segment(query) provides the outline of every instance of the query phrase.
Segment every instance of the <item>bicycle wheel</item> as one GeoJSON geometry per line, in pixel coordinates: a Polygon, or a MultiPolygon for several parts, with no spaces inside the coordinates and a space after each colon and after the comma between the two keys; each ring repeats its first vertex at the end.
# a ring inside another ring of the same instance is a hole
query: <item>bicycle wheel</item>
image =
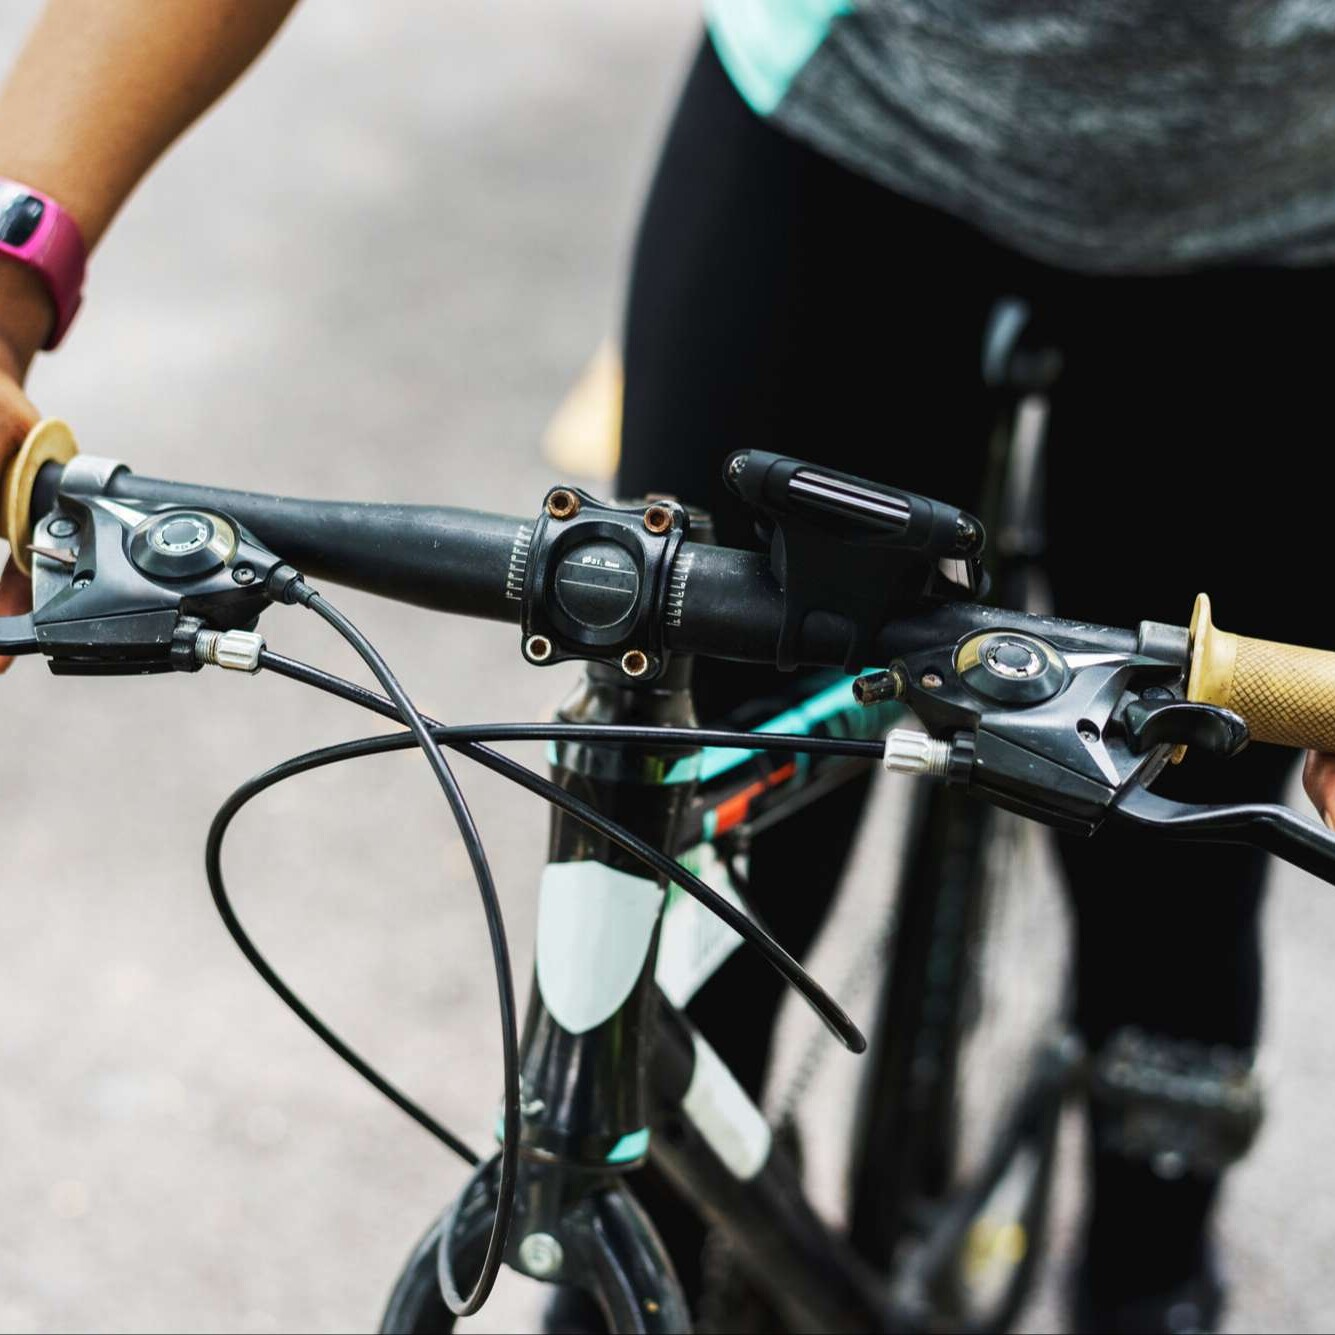
{"type": "Polygon", "coordinates": [[[905,1301],[942,1320],[981,1329],[1005,1329],[1024,1297],[1041,1243],[1069,1047],[1065,1039],[1070,963],[1069,911],[1059,885],[1036,866],[1036,831],[953,790],[926,787],[915,794],[897,902],[897,929],[878,1009],[871,1065],[864,1081],[854,1139],[851,1228],[854,1244],[878,1267],[894,1274],[905,1301]]]}

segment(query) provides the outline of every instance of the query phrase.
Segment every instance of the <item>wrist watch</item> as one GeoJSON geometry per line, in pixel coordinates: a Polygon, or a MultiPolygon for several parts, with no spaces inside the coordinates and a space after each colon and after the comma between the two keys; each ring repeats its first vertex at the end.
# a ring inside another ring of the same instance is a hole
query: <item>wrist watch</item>
{"type": "Polygon", "coordinates": [[[60,343],[80,304],[86,263],[86,251],[80,231],[73,218],[49,195],[0,175],[0,253],[36,271],[49,292],[55,311],[53,324],[43,348],[53,350],[60,343]]]}

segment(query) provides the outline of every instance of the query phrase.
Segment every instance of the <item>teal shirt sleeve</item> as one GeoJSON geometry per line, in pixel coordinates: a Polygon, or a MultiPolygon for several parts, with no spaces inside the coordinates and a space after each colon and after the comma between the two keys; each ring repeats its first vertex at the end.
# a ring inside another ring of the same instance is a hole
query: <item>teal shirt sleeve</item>
{"type": "Polygon", "coordinates": [[[706,19],[718,56],[739,92],[757,114],[768,115],[776,108],[799,72],[820,46],[836,16],[852,12],[852,0],[705,0],[706,19]]]}

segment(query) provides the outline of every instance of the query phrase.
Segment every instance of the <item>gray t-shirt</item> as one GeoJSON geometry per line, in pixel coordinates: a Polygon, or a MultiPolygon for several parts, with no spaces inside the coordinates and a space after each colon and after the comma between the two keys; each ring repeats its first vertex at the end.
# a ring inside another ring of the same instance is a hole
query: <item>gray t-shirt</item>
{"type": "Polygon", "coordinates": [[[737,86],[755,109],[831,157],[914,199],[939,207],[1038,259],[1085,271],[1152,272],[1231,262],[1306,264],[1335,260],[1335,0],[810,0],[707,0],[713,42],[737,86]]]}

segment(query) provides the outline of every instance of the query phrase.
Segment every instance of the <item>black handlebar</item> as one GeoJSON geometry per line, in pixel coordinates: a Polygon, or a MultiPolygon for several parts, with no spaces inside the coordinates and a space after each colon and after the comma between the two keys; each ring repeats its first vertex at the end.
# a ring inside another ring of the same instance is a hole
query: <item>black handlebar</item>
{"type": "MultiPolygon", "coordinates": [[[[425,608],[512,623],[521,621],[523,576],[533,521],[454,507],[309,500],[148,478],[121,468],[110,477],[104,494],[117,499],[216,509],[237,519],[267,546],[308,575],[425,608]]],[[[678,593],[664,623],[664,645],[675,652],[774,664],[784,620],[784,596],[763,553],[685,542],[674,560],[678,593]]],[[[916,616],[889,620],[872,635],[875,663],[951,640],[991,621],[1068,642],[1076,624],[949,601],[916,616]]],[[[807,616],[798,636],[798,661],[809,666],[839,666],[845,662],[846,634],[838,619],[818,611],[807,616]]],[[[1137,632],[1079,623],[1079,644],[1117,654],[1137,651],[1137,632]]],[[[60,480],[60,467],[47,464],[34,497],[35,507],[53,499],[60,480]]]]}
{"type": "MultiPolygon", "coordinates": [[[[1068,829],[1091,832],[1110,817],[1156,828],[1170,837],[1237,840],[1265,847],[1335,882],[1335,836],[1276,808],[1187,808],[1143,792],[1176,745],[1231,753],[1245,742],[1246,728],[1236,715],[1184,700],[1189,644],[1187,629],[1146,622],[1132,631],[965,602],[974,577],[956,578],[944,568],[975,560],[981,541],[962,512],[947,512],[936,547],[901,565],[896,535],[845,533],[846,515],[792,518],[781,504],[761,511],[776,521],[768,554],[690,542],[687,513],[673,502],[617,508],[570,488],[553,488],[536,520],[450,507],[316,501],[145,478],[104,460],[44,467],[34,488],[35,546],[47,592],[36,613],[0,624],[0,652],[46,652],[56,672],[197,670],[200,609],[211,608],[216,626],[242,626],[259,614],[254,600],[278,596],[268,583],[293,571],[431,609],[520,624],[524,651],[532,663],[572,658],[617,663],[633,678],[666,651],[767,664],[889,668],[864,682],[873,693],[889,690],[923,721],[941,751],[935,771],[1000,805],[1068,829]],[[243,546],[246,566],[184,583],[143,577],[157,568],[135,545],[188,520],[170,506],[230,517],[263,546],[243,546]],[[51,519],[72,504],[89,539],[76,555],[59,551],[51,519]],[[623,654],[628,634],[656,636],[638,655],[623,654]],[[800,572],[814,563],[822,579],[803,589],[800,572]],[[107,560],[97,561],[99,524],[107,560]]],[[[899,492],[854,487],[834,476],[858,501],[897,502],[899,492]]]]}
{"type": "Polygon", "coordinates": [[[507,588],[507,569],[516,546],[532,522],[455,507],[317,501],[146,478],[122,468],[111,477],[104,493],[113,498],[214,509],[235,517],[266,545],[308,575],[422,607],[488,619],[518,622],[521,602],[507,588]]]}

